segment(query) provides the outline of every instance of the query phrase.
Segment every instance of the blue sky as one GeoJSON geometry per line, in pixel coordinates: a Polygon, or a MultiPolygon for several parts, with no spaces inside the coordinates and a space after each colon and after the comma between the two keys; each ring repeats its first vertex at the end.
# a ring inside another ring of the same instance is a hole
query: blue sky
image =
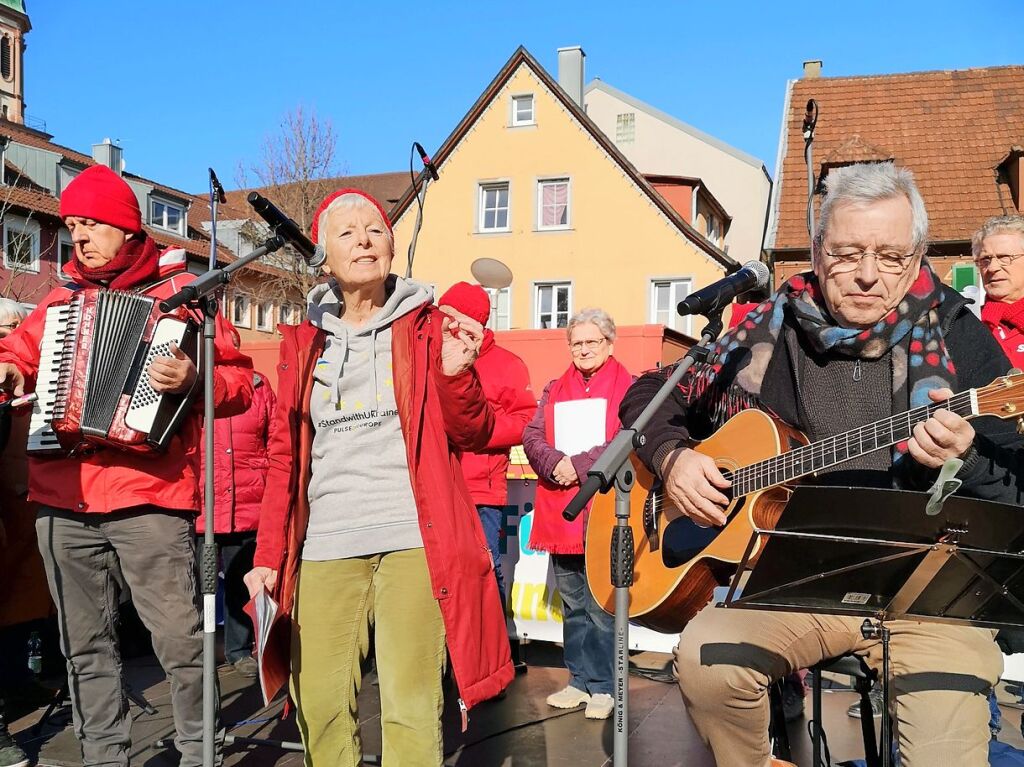
{"type": "Polygon", "coordinates": [[[56,141],[88,153],[91,144],[108,137],[121,144],[130,171],[191,192],[204,190],[206,167],[213,166],[227,187],[236,187],[237,166],[255,161],[264,138],[277,132],[283,114],[301,104],[333,122],[338,138],[339,172],[370,173],[406,169],[410,142],[417,140],[435,151],[520,43],[554,73],[558,46],[581,45],[587,54],[586,80],[596,77],[756,156],[773,172],[785,82],[800,76],[803,59],[823,58],[825,75],[868,74],[1023,63],[1024,5],[1020,0],[846,2],[604,2],[377,2],[189,0],[153,4],[144,0],[26,0],[33,27],[25,56],[27,114],[44,120],[56,141]]]}

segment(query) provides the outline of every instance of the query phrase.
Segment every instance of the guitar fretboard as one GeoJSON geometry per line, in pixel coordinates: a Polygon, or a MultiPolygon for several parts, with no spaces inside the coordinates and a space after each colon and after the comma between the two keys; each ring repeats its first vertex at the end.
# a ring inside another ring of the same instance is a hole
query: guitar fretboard
{"type": "Polygon", "coordinates": [[[789,451],[777,456],[743,467],[731,472],[723,471],[723,476],[732,482],[732,497],[738,497],[791,481],[909,439],[915,426],[931,417],[939,409],[948,409],[966,418],[978,415],[976,393],[974,389],[954,395],[944,402],[929,404],[789,451]]]}

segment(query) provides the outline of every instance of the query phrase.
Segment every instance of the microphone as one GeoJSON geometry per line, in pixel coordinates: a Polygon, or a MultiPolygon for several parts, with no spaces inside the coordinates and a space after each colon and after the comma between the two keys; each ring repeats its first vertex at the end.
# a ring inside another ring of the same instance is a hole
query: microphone
{"type": "Polygon", "coordinates": [[[323,248],[314,245],[293,220],[287,216],[268,200],[257,192],[251,192],[247,197],[247,201],[262,218],[266,221],[275,234],[279,235],[289,242],[301,255],[309,267],[318,268],[324,263],[326,257],[323,248]]]}
{"type": "Polygon", "coordinates": [[[431,178],[435,181],[439,180],[439,175],[436,166],[419,142],[414,142],[414,146],[418,153],[424,166],[431,178]]]}
{"type": "Polygon", "coordinates": [[[818,117],[818,108],[815,99],[809,99],[806,104],[805,111],[802,127],[802,133],[807,140],[813,135],[818,117]]]}
{"type": "Polygon", "coordinates": [[[722,310],[738,296],[751,290],[767,288],[770,276],[767,266],[761,262],[752,260],[743,265],[739,270],[690,295],[678,304],[677,311],[680,316],[695,314],[707,315],[722,310]]]}
{"type": "Polygon", "coordinates": [[[224,189],[216,175],[212,167],[209,170],[210,181],[217,196],[217,200],[222,204],[226,204],[226,197],[224,189]]]}

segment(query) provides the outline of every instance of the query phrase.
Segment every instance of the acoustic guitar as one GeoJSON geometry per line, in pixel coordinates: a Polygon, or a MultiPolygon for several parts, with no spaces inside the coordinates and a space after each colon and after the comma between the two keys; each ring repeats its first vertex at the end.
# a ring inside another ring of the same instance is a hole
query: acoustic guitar
{"type": "MultiPolygon", "coordinates": [[[[630,590],[630,620],[660,632],[675,633],[711,601],[715,587],[727,584],[743,557],[755,528],[773,530],[798,479],[909,439],[915,425],[928,419],[937,410],[945,407],[967,419],[980,416],[1018,419],[1018,430],[1024,429],[1024,373],[1014,371],[989,385],[953,395],[949,400],[924,406],[812,443],[798,430],[759,410],[743,410],[693,449],[712,458],[731,484],[726,524],[722,528],[700,526],[684,515],[664,494],[659,481],[633,456],[636,479],[630,498],[630,523],[634,536],[634,583],[630,590]]],[[[585,550],[587,581],[596,601],[609,613],[614,613],[615,592],[610,579],[610,548],[615,519],[614,492],[596,497],[588,519],[585,550]]],[[[761,541],[756,542],[750,562],[760,553],[761,541]]]]}

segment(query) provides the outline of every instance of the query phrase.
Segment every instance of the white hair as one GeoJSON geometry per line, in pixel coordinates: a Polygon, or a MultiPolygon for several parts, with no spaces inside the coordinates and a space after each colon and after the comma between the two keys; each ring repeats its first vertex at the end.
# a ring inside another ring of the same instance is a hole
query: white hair
{"type": "Polygon", "coordinates": [[[0,298],[0,320],[5,320],[9,318],[16,318],[20,322],[25,320],[28,315],[28,311],[20,304],[12,299],[4,298],[0,298]]]}
{"type": "MultiPolygon", "coordinates": [[[[368,208],[381,215],[376,206],[362,195],[354,193],[346,193],[334,199],[321,213],[317,221],[318,233],[318,240],[316,244],[324,248],[326,247],[326,223],[328,214],[337,209],[343,209],[368,208]]],[[[385,235],[389,242],[393,255],[394,247],[394,239],[393,234],[382,217],[381,218],[385,235]]]]}
{"type": "Polygon", "coordinates": [[[566,332],[571,339],[572,330],[578,325],[590,323],[595,325],[608,342],[614,342],[616,335],[616,326],[614,321],[605,310],[598,308],[585,308],[573,316],[568,322],[566,332]]]}
{"type": "Polygon", "coordinates": [[[985,239],[993,235],[1003,233],[1011,233],[1016,234],[1024,238],[1024,216],[1018,215],[1004,215],[991,218],[972,236],[972,255],[975,259],[980,255],[985,239]]]}
{"type": "Polygon", "coordinates": [[[816,250],[821,247],[835,208],[844,204],[865,204],[904,196],[910,204],[912,213],[912,246],[915,253],[925,245],[928,234],[928,217],[924,202],[917,187],[913,174],[909,169],[895,166],[892,162],[878,163],[859,163],[831,170],[825,180],[826,191],[821,203],[814,240],[816,250]]]}

